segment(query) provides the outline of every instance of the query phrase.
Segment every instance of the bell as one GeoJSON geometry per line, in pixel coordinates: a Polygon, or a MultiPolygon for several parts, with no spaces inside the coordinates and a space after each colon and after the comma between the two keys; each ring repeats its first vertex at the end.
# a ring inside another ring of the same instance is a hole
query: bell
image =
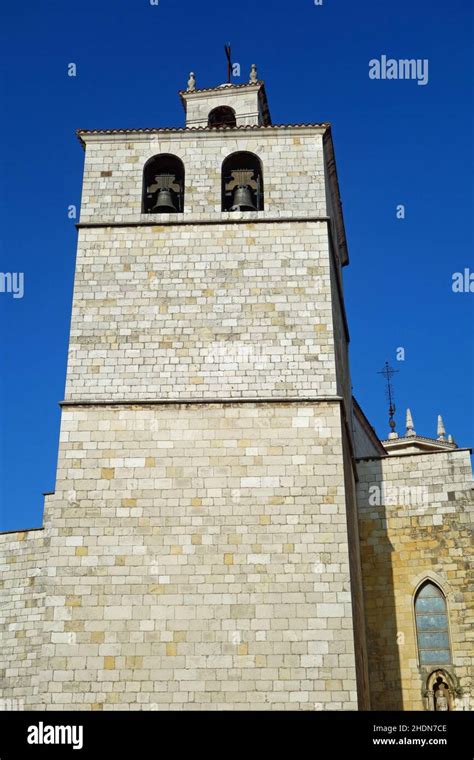
{"type": "Polygon", "coordinates": [[[163,189],[163,188],[159,190],[156,200],[156,202],[152,209],[152,212],[157,213],[168,213],[177,212],[178,210],[174,204],[172,195],[169,189],[163,189]]]}
{"type": "Polygon", "coordinates": [[[250,188],[246,186],[239,185],[235,190],[233,199],[233,203],[230,210],[233,211],[258,211],[253,202],[252,195],[250,188]]]}

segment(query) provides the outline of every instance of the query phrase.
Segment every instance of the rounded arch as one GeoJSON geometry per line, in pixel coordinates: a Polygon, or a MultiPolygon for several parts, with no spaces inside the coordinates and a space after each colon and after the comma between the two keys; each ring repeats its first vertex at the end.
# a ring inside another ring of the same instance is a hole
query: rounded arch
{"type": "Polygon", "coordinates": [[[223,160],[221,169],[222,185],[222,211],[260,211],[264,209],[264,185],[263,166],[260,158],[254,153],[247,151],[238,151],[229,155],[223,160]]]}
{"type": "Polygon", "coordinates": [[[181,159],[174,154],[162,153],[153,156],[146,161],[143,170],[142,213],[182,213],[184,208],[184,192],[185,168],[181,159]]]}
{"type": "Polygon", "coordinates": [[[236,114],[234,109],[229,106],[219,106],[214,108],[209,112],[208,119],[208,126],[212,128],[215,127],[236,127],[236,114]]]}

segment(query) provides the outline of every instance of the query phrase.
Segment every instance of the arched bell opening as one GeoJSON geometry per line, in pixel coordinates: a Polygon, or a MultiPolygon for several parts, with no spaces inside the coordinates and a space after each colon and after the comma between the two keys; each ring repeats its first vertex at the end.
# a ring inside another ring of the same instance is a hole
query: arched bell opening
{"type": "Polygon", "coordinates": [[[264,209],[264,203],[263,173],[261,161],[255,154],[248,152],[236,152],[225,159],[222,166],[222,211],[259,211],[264,209]]]}
{"type": "Polygon", "coordinates": [[[234,109],[228,106],[220,106],[211,110],[208,117],[208,127],[236,127],[236,115],[234,109]]]}
{"type": "Polygon", "coordinates": [[[176,156],[169,154],[163,154],[152,157],[145,165],[143,175],[143,190],[142,213],[182,213],[184,208],[184,184],[185,172],[183,162],[176,156]]]}

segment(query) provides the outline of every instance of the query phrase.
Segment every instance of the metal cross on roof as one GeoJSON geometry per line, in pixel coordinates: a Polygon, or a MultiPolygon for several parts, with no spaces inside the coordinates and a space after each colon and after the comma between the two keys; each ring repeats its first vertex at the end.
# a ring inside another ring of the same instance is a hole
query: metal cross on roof
{"type": "Polygon", "coordinates": [[[394,418],[394,416],[396,409],[394,401],[394,394],[391,379],[394,374],[398,373],[398,370],[394,370],[386,360],[383,370],[382,370],[377,373],[383,375],[386,379],[387,386],[386,390],[387,398],[389,402],[389,425],[393,433],[395,429],[396,425],[394,418]]]}
{"type": "Polygon", "coordinates": [[[231,53],[231,46],[228,42],[225,46],[225,51],[227,59],[227,82],[230,83],[231,81],[232,66],[231,53]]]}

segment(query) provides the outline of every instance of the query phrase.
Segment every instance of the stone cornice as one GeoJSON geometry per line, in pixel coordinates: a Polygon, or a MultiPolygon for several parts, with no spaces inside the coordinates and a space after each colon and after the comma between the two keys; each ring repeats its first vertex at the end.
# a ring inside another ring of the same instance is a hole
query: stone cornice
{"type": "Polygon", "coordinates": [[[427,451],[419,451],[402,454],[392,453],[390,455],[377,457],[372,455],[364,457],[357,457],[355,461],[372,461],[370,460],[379,461],[381,458],[385,461],[389,461],[399,457],[403,459],[409,457],[414,456],[418,457],[423,456],[429,456],[441,454],[456,454],[462,452],[467,452],[472,454],[473,450],[472,448],[456,448],[452,449],[448,449],[427,451]]]}
{"type": "Polygon", "coordinates": [[[98,129],[94,130],[80,129],[76,130],[76,135],[83,146],[88,142],[121,141],[149,141],[154,137],[166,136],[181,139],[188,137],[193,139],[198,136],[205,138],[214,138],[216,134],[228,133],[230,136],[237,135],[242,132],[263,133],[283,131],[288,134],[305,132],[324,135],[330,127],[330,123],[325,122],[321,123],[266,125],[243,125],[235,127],[191,127],[151,128],[109,129],[98,129]]]}
{"type": "Polygon", "coordinates": [[[215,212],[217,216],[205,218],[196,215],[188,214],[144,215],[125,221],[102,220],[97,222],[89,221],[80,221],[75,225],[77,229],[88,228],[119,227],[155,227],[193,225],[210,225],[243,224],[252,225],[262,223],[302,223],[306,222],[315,223],[331,221],[329,216],[287,216],[281,217],[263,216],[261,212],[251,212],[252,215],[238,216],[229,212],[215,212]],[[151,216],[155,217],[152,219],[142,218],[151,216]]]}
{"type": "Polygon", "coordinates": [[[267,405],[278,404],[296,405],[306,403],[341,403],[344,399],[340,396],[313,396],[291,397],[240,397],[223,398],[213,397],[193,398],[147,399],[89,400],[85,399],[73,400],[64,400],[59,402],[60,407],[92,407],[121,406],[134,407],[138,406],[185,405],[218,405],[263,404],[267,405]]]}

